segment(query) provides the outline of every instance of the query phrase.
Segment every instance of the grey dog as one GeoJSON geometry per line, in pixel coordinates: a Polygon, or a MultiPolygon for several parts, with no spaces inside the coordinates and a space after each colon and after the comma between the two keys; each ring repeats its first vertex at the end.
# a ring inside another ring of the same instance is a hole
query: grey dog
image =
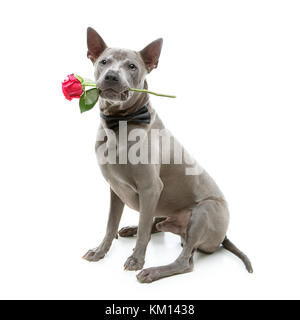
{"type": "MultiPolygon", "coordinates": [[[[113,240],[119,235],[125,237],[137,235],[136,245],[132,255],[127,260],[124,266],[126,270],[141,270],[145,262],[146,249],[151,237],[151,233],[160,232],[171,232],[180,236],[183,249],[180,255],[173,263],[163,266],[144,269],[137,275],[138,282],[149,283],[165,277],[193,271],[193,255],[196,250],[209,254],[215,252],[221,245],[239,257],[244,263],[248,271],[252,273],[252,266],[247,256],[234,246],[226,236],[229,222],[229,211],[223,195],[216,184],[206,171],[190,158],[184,163],[176,163],[173,154],[176,139],[170,134],[171,143],[170,163],[164,163],[162,153],[161,142],[149,151],[159,159],[158,163],[101,163],[99,151],[104,148],[110,149],[110,134],[104,139],[99,139],[96,143],[96,152],[101,170],[110,187],[110,207],[108,223],[105,237],[99,246],[95,249],[88,251],[83,258],[91,262],[100,261],[110,249],[113,240]],[[120,221],[125,204],[140,213],[139,223],[138,227],[126,227],[118,231],[120,221]],[[197,170],[197,174],[187,174],[187,169],[192,164],[197,170]]],[[[126,121],[128,134],[135,129],[143,129],[144,136],[140,141],[140,147],[150,148],[151,142],[151,130],[158,129],[167,136],[164,125],[150,103],[148,94],[133,92],[128,88],[147,89],[146,75],[157,67],[162,46],[163,40],[159,39],[151,43],[142,50],[138,52],[132,50],[112,48],[108,47],[96,31],[88,27],[87,34],[88,56],[93,63],[95,78],[97,86],[100,90],[100,100],[101,121],[99,130],[106,131],[113,130],[117,138],[116,152],[119,159],[121,151],[128,151],[134,142],[123,143],[118,129],[111,124],[117,121],[126,121]]]]}

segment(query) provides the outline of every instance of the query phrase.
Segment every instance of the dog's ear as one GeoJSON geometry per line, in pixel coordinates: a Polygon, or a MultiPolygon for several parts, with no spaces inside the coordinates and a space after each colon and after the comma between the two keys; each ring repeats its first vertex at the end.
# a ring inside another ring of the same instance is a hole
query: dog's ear
{"type": "Polygon", "coordinates": [[[100,36],[93,28],[89,27],[87,30],[87,42],[88,50],[87,55],[90,60],[94,63],[96,60],[107,47],[107,46],[103,40],[100,36]]]}
{"type": "Polygon", "coordinates": [[[161,38],[154,41],[147,46],[141,51],[140,50],[140,54],[143,60],[148,71],[149,72],[150,72],[155,68],[157,68],[160,55],[162,47],[163,41],[161,38]]]}

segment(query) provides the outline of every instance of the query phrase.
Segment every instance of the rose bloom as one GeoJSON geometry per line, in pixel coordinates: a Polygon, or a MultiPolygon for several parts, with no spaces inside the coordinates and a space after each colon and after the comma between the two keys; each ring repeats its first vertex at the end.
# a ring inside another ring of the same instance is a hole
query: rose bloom
{"type": "Polygon", "coordinates": [[[67,99],[71,101],[74,98],[80,98],[83,92],[81,82],[72,74],[70,75],[68,75],[68,79],[64,80],[62,83],[62,90],[65,97],[67,99]]]}

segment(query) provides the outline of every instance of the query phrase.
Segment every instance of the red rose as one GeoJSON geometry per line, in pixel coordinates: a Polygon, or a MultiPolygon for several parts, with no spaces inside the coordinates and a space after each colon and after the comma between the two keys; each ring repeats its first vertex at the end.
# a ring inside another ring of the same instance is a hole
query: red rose
{"type": "Polygon", "coordinates": [[[80,98],[83,92],[81,82],[72,74],[70,75],[68,75],[68,79],[64,80],[62,83],[62,90],[65,97],[67,99],[71,101],[74,98],[80,98]]]}

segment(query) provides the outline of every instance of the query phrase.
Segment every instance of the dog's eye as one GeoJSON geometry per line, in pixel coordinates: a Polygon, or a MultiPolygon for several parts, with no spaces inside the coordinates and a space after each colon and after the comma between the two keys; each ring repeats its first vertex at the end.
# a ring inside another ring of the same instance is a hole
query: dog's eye
{"type": "Polygon", "coordinates": [[[102,60],[100,63],[103,65],[104,65],[108,62],[106,60],[102,60]]]}
{"type": "Polygon", "coordinates": [[[135,70],[136,68],[137,67],[133,64],[130,64],[129,67],[130,69],[135,70]]]}

